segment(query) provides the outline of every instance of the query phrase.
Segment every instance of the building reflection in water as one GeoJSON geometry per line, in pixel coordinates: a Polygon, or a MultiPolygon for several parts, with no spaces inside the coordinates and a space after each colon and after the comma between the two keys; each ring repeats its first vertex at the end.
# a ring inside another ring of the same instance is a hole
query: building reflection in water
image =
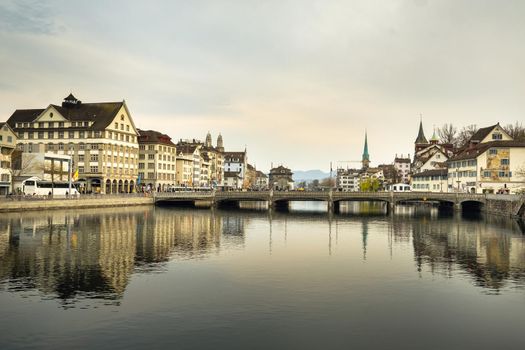
{"type": "Polygon", "coordinates": [[[393,215],[386,215],[384,203],[342,203],[340,214],[288,212],[284,213],[160,208],[99,209],[76,211],[52,211],[40,213],[6,214],[0,221],[0,289],[16,292],[36,290],[47,298],[58,298],[66,308],[82,299],[99,299],[118,305],[133,273],[166,272],[168,261],[190,259],[204,259],[223,250],[244,249],[246,236],[250,231],[251,220],[256,217],[258,225],[267,220],[271,251],[272,220],[284,222],[284,238],[286,243],[287,228],[307,222],[312,231],[327,230],[328,254],[332,254],[332,230],[335,230],[335,245],[347,222],[352,227],[361,226],[362,260],[371,259],[366,255],[370,245],[377,241],[368,239],[379,231],[386,232],[388,239],[388,254],[393,255],[393,246],[406,246],[413,250],[416,267],[420,274],[437,273],[449,276],[460,274],[469,276],[473,283],[496,293],[511,282],[522,288],[525,283],[525,240],[518,223],[504,218],[490,217],[463,217],[439,211],[434,207],[398,206],[393,215]]]}
{"type": "MultiPolygon", "coordinates": [[[[173,211],[157,208],[118,210],[53,211],[42,213],[8,214],[0,222],[0,288],[16,292],[35,289],[47,296],[55,297],[62,300],[65,307],[81,299],[95,299],[114,300],[118,305],[133,272],[163,270],[163,264],[175,255],[181,258],[193,259],[203,257],[219,248],[222,232],[232,233],[243,238],[242,221],[231,220],[224,226],[221,216],[211,215],[206,211],[173,211]]],[[[242,243],[242,239],[238,238],[228,244],[242,243]]]]}

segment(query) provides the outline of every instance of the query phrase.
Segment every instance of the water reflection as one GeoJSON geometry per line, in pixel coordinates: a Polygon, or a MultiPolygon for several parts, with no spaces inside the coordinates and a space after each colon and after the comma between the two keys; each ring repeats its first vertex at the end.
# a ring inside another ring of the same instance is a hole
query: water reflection
{"type": "MultiPolygon", "coordinates": [[[[361,261],[372,260],[367,251],[375,249],[395,260],[395,247],[411,247],[415,265],[414,274],[438,274],[450,277],[467,276],[476,285],[498,294],[509,283],[522,289],[525,279],[525,241],[517,222],[497,217],[464,217],[440,213],[435,207],[397,206],[394,215],[385,215],[384,205],[380,203],[352,203],[341,205],[341,214],[335,215],[319,212],[257,212],[238,210],[220,211],[162,208],[105,209],[78,211],[54,211],[39,213],[7,214],[0,219],[0,289],[15,293],[38,291],[42,298],[57,298],[66,308],[83,299],[100,299],[118,305],[121,300],[133,274],[167,272],[169,261],[188,260],[199,260],[245,248],[248,235],[259,244],[267,245],[268,253],[272,254],[275,231],[281,232],[286,248],[289,230],[300,231],[306,241],[312,232],[326,232],[326,245],[315,249],[327,249],[327,255],[337,254],[340,236],[351,235],[357,227],[360,233],[361,261]],[[267,239],[258,235],[259,231],[268,232],[267,239]]],[[[305,248],[304,259],[309,259],[305,248]]]]}

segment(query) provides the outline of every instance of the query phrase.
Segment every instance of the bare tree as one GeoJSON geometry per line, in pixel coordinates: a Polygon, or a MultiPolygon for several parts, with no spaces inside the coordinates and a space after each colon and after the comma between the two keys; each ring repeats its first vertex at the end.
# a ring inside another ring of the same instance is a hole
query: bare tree
{"type": "Polygon", "coordinates": [[[521,123],[517,122],[513,125],[514,124],[508,124],[505,126],[503,126],[503,129],[516,141],[525,141],[525,128],[521,123]]]}
{"type": "Polygon", "coordinates": [[[12,179],[12,192],[15,192],[14,183],[14,178],[21,176],[31,176],[43,172],[44,168],[43,163],[38,161],[37,154],[31,153],[25,153],[20,150],[16,149],[11,153],[11,160],[12,162],[10,171],[12,179]]]}
{"type": "Polygon", "coordinates": [[[456,140],[457,128],[451,124],[446,123],[438,129],[438,133],[440,140],[441,143],[454,144],[455,144],[456,140]]]}
{"type": "Polygon", "coordinates": [[[476,132],[478,129],[476,125],[475,124],[471,124],[471,125],[464,126],[459,132],[457,137],[456,140],[456,145],[455,143],[456,148],[459,148],[465,145],[476,132]]]}

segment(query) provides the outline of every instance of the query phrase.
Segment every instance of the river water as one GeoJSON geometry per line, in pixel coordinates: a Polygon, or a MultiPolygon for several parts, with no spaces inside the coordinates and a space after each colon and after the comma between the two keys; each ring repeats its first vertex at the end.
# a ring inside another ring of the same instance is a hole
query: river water
{"type": "Polygon", "coordinates": [[[389,216],[380,204],[356,203],[343,206],[340,214],[328,214],[321,203],[298,203],[288,212],[254,210],[204,210],[144,207],[2,214],[0,221],[0,349],[63,348],[131,349],[135,348],[216,349],[525,349],[525,238],[522,225],[505,218],[476,215],[466,217],[459,214],[438,212],[434,207],[399,207],[389,216]]]}

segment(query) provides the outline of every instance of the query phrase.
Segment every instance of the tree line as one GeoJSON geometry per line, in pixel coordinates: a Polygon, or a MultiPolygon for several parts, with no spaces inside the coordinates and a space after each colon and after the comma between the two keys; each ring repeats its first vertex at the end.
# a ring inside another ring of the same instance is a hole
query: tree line
{"type": "MultiPolygon", "coordinates": [[[[477,124],[471,124],[463,127],[459,129],[451,123],[450,124],[446,123],[437,129],[437,132],[441,143],[448,143],[453,145],[455,149],[463,147],[478,129],[477,124]]],[[[521,123],[517,122],[514,124],[508,124],[502,127],[514,140],[519,141],[525,142],[525,128],[521,123]]]]}

